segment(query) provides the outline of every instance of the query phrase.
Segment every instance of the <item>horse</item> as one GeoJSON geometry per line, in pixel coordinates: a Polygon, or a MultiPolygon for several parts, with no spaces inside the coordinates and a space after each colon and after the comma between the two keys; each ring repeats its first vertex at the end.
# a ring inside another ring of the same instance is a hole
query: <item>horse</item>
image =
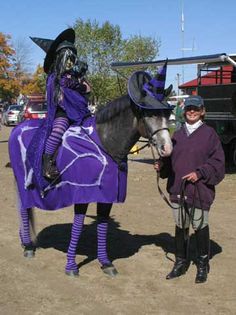
{"type": "Polygon", "coordinates": [[[19,202],[18,206],[20,221],[19,233],[21,244],[24,249],[24,257],[31,258],[35,256],[37,244],[32,239],[30,231],[33,224],[33,208],[36,207],[40,210],[56,210],[68,206],[74,205],[74,219],[71,232],[71,238],[67,253],[67,260],[65,268],[65,274],[78,277],[79,271],[76,262],[76,249],[82,230],[86,213],[89,203],[93,202],[97,203],[97,237],[98,241],[97,258],[104,273],[113,277],[119,272],[109,259],[106,246],[107,240],[107,232],[109,216],[113,203],[125,202],[127,182],[127,157],[131,149],[141,136],[146,138],[155,149],[157,156],[166,157],[170,155],[172,150],[172,144],[168,127],[168,119],[172,110],[166,109],[147,109],[138,107],[127,94],[110,102],[94,115],[86,118],[82,125],[72,124],[64,135],[62,143],[58,151],[56,162],[60,171],[60,178],[50,183],[42,192],[33,183],[33,171],[27,165],[26,153],[34,134],[41,126],[44,119],[26,120],[14,128],[9,139],[9,154],[15,178],[19,202]]]}

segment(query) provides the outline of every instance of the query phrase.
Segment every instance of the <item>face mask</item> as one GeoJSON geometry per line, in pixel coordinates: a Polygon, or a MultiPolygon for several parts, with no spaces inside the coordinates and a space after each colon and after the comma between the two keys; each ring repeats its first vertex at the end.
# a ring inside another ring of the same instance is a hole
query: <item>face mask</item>
{"type": "Polygon", "coordinates": [[[81,61],[80,62],[77,58],[73,66],[70,71],[70,74],[75,77],[80,79],[84,77],[88,69],[88,67],[87,63],[81,61]]]}

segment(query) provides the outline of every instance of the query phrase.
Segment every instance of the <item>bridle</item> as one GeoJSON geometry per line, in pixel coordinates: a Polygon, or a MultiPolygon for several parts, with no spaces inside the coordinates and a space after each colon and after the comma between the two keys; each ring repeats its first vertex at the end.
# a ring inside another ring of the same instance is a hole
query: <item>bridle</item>
{"type": "Polygon", "coordinates": [[[139,152],[145,148],[148,147],[152,148],[151,149],[154,161],[156,161],[157,160],[155,156],[153,146],[155,145],[153,140],[153,136],[160,132],[165,130],[169,132],[169,128],[165,127],[156,129],[155,131],[150,134],[147,124],[144,118],[145,118],[144,115],[141,119],[143,123],[147,136],[147,140],[139,140],[139,142],[143,142],[146,143],[146,144],[135,150],[131,152],[128,153],[130,154],[134,154],[139,152]]]}
{"type": "MultiPolygon", "coordinates": [[[[149,147],[150,147],[152,151],[153,149],[153,157],[154,155],[153,145],[154,146],[153,140],[153,136],[159,132],[165,130],[167,130],[169,133],[169,128],[165,128],[167,127],[164,128],[160,128],[154,131],[148,138],[148,140],[139,140],[139,142],[143,142],[146,143],[146,144],[137,149],[133,151],[133,150],[128,153],[130,154],[134,154],[139,152],[143,150],[144,148],[149,147]]],[[[154,158],[155,160],[157,159],[155,158],[154,158]]]]}

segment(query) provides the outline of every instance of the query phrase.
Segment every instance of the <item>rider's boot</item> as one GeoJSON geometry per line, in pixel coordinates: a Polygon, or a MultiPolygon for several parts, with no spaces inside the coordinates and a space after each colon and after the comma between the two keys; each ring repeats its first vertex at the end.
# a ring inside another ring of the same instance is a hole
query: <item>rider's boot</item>
{"type": "Polygon", "coordinates": [[[44,153],[46,154],[43,155],[43,176],[47,179],[52,180],[56,179],[59,175],[60,174],[56,166],[56,164],[53,155],[44,153]]]}

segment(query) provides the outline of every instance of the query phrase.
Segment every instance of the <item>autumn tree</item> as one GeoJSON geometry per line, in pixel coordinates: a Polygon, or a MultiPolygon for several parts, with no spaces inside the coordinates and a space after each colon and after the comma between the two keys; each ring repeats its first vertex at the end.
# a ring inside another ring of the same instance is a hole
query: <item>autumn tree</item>
{"type": "Polygon", "coordinates": [[[16,97],[19,93],[20,88],[12,66],[13,64],[15,52],[9,42],[11,38],[9,35],[4,34],[0,31],[0,98],[5,101],[11,101],[11,100],[16,98],[16,97]]]}
{"type": "Polygon", "coordinates": [[[20,87],[20,91],[24,90],[24,86],[30,82],[31,80],[31,65],[32,67],[31,52],[30,47],[23,38],[19,38],[13,42],[13,45],[15,53],[13,59],[13,61],[12,68],[15,74],[15,78],[16,78],[20,87]]]}
{"type": "Polygon", "coordinates": [[[24,83],[22,89],[21,88],[21,93],[25,95],[34,94],[45,94],[46,86],[46,74],[45,74],[42,66],[38,65],[38,66],[32,77],[29,81],[24,83]]]}

